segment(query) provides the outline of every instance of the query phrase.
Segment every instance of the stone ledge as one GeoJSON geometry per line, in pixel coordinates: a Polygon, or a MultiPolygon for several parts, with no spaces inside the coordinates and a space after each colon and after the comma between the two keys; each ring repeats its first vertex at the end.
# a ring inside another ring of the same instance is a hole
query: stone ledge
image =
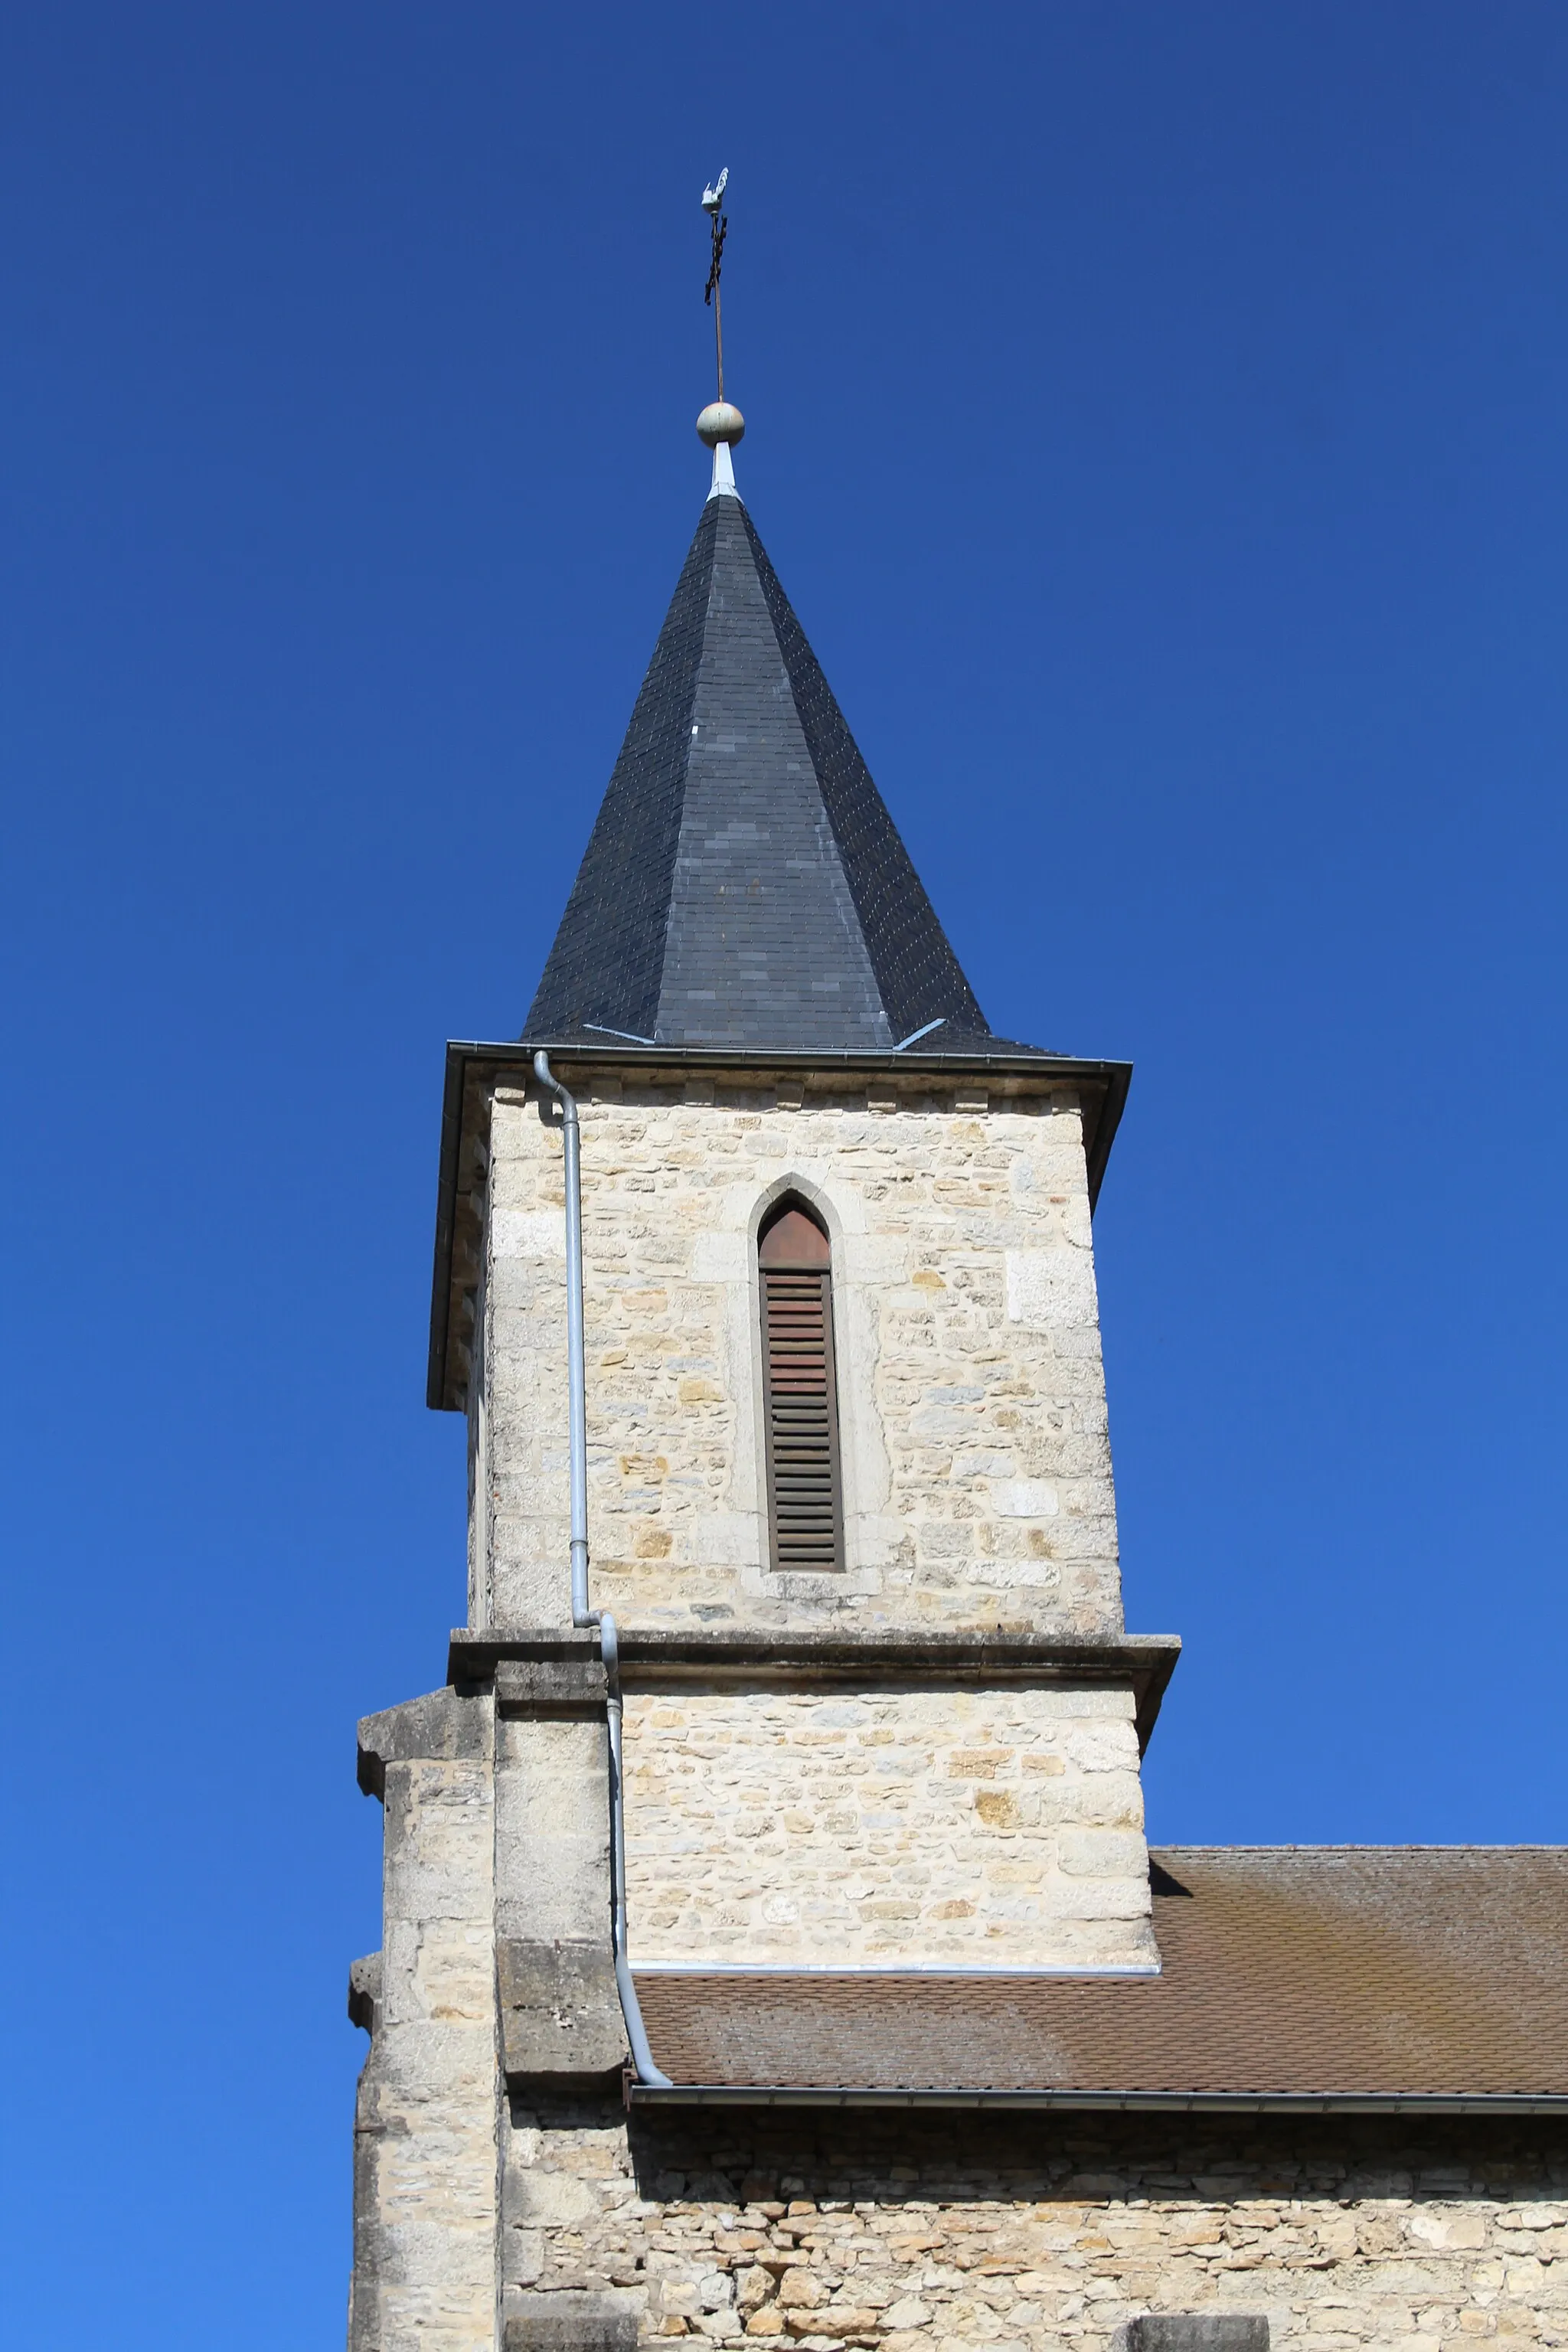
{"type": "Polygon", "coordinates": [[[347,2011],[351,2022],[374,2039],[383,1997],[383,1954],[380,1950],[352,1962],[349,1976],[347,2011]]]}
{"type": "Polygon", "coordinates": [[[629,2053],[608,1940],[597,1945],[502,1937],[497,1946],[504,2068],[510,2080],[550,2084],[558,2090],[569,2083],[601,2084],[617,2079],[629,2053]]]}
{"type": "MultiPolygon", "coordinates": [[[[1019,1683],[1121,1685],[1133,1690],[1140,1748],[1145,1748],[1182,1646],[1175,1636],[1099,1638],[1017,1633],[805,1632],[742,1625],[668,1631],[621,1629],[619,1638],[622,1681],[628,1690],[721,1679],[747,1687],[875,1686],[905,1682],[920,1686],[1019,1683]]],[[[604,1704],[597,1635],[592,1633],[513,1627],[452,1631],[447,1673],[452,1684],[491,1686],[510,1705],[504,1682],[518,1672],[518,1691],[557,1689],[554,1706],[581,1704],[563,1696],[571,1686],[604,1704]]]]}
{"type": "MultiPolygon", "coordinates": [[[[497,1703],[509,1714],[532,1717],[605,1717],[607,1685],[596,1641],[590,1651],[563,1657],[497,1658],[491,1669],[497,1703]]],[[[464,1678],[454,1673],[453,1680],[464,1678]]]]}
{"type": "Polygon", "coordinates": [[[1223,2314],[1149,2315],[1131,2320],[1112,2337],[1111,2352],[1269,2352],[1269,2324],[1267,2317],[1223,2314]]]}
{"type": "Polygon", "coordinates": [[[531,2294],[521,2311],[513,2309],[504,2320],[503,2352],[635,2352],[640,2330],[637,2300],[602,2292],[558,2292],[531,2294]]]}
{"type": "Polygon", "coordinates": [[[487,1755],[489,1738],[488,1707],[471,1693],[446,1687],[362,1718],[357,1727],[357,1781],[363,1792],[384,1801],[387,1766],[404,1762],[480,1760],[487,1755]]]}

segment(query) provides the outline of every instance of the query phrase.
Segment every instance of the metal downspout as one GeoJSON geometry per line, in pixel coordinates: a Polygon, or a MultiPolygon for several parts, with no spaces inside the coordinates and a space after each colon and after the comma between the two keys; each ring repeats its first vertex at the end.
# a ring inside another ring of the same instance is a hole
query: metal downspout
{"type": "Polygon", "coordinates": [[[572,1623],[575,1629],[597,1629],[606,1683],[609,1790],[612,1950],[616,1983],[635,2068],[640,2082],[662,2088],[674,2087],[652,2059],[627,1955],[627,1916],[623,1764],[624,1710],[619,1674],[618,1637],[613,1615],[589,1607],[583,1263],[579,1120],[574,1097],[551,1072],[547,1053],[541,1048],[532,1058],[536,1079],[558,1100],[563,1111],[566,1226],[572,1623]]]}

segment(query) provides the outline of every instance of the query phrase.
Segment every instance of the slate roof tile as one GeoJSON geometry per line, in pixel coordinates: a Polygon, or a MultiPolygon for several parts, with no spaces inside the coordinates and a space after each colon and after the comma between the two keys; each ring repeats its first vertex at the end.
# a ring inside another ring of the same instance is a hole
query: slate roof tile
{"type": "Polygon", "coordinates": [[[996,1043],[741,500],[718,495],[705,505],[523,1033],[530,1039],[569,1039],[595,1025],[666,1044],[795,1050],[888,1050],[928,1022],[944,1021],[932,1045],[971,1050],[996,1043]]]}

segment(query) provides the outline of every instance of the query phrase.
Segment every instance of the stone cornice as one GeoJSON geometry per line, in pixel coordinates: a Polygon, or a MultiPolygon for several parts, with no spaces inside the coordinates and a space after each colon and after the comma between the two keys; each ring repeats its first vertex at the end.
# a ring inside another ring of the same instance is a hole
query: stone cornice
{"type": "Polygon", "coordinates": [[[678,1082],[695,1074],[730,1073],[748,1084],[762,1085],[771,1074],[816,1081],[821,1088],[895,1074],[904,1087],[932,1087],[983,1076],[1003,1096],[1043,1092],[1069,1085],[1080,1097],[1091,1209],[1097,1197],[1130,1084],[1130,1063],[1005,1049],[971,1053],[772,1051],[540,1041],[526,1042],[449,1042],[447,1047],[427,1380],[427,1402],[433,1410],[459,1410],[466,1380],[461,1345],[463,1298],[478,1282],[483,1240],[470,1195],[476,1148],[487,1141],[489,1097],[497,1085],[531,1086],[533,1044],[547,1045],[559,1076],[576,1087],[589,1071],[655,1084],[678,1082]]]}
{"type": "MultiPolygon", "coordinates": [[[[1182,1646],[1178,1636],[1096,1638],[1025,1633],[882,1630],[873,1633],[743,1626],[618,1631],[622,1681],[627,1689],[721,1682],[745,1687],[994,1686],[1002,1683],[1131,1686],[1141,1748],[1145,1748],[1182,1646]]],[[[489,1686],[505,1701],[551,1709],[603,1701],[597,1635],[540,1628],[455,1629],[449,1642],[447,1681],[461,1687],[489,1686]]]]}

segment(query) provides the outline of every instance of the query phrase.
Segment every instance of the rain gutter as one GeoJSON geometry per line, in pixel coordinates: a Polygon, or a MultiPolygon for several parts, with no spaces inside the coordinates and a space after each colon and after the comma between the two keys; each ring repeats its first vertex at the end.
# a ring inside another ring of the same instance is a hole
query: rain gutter
{"type": "Polygon", "coordinates": [[[1382,2116],[1479,2116],[1568,2117],[1568,2095],[1373,2094],[1110,2092],[1074,2090],[921,2089],[680,2084],[659,2089],[638,2084],[628,2086],[627,2104],[642,2107],[721,2107],[1058,2111],[1088,2113],[1382,2116]]]}

